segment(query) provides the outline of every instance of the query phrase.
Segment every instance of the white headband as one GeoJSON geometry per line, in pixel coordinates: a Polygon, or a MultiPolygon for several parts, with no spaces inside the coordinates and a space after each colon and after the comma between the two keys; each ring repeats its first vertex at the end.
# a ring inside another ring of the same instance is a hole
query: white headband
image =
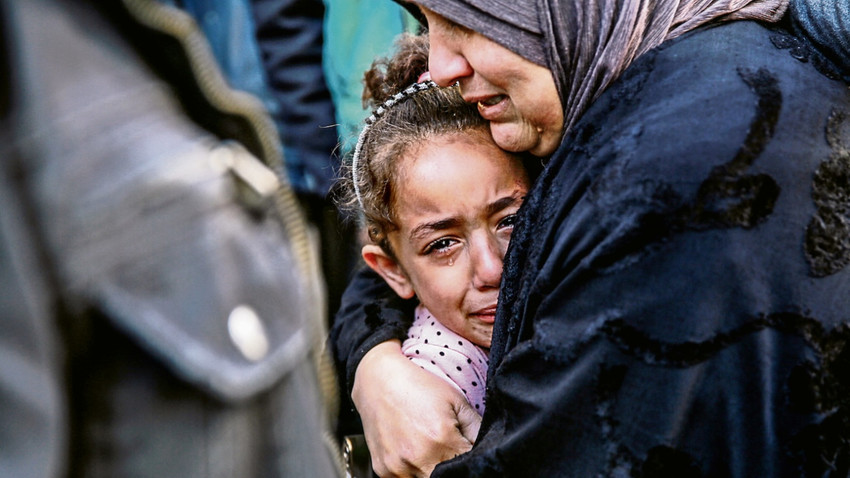
{"type": "Polygon", "coordinates": [[[368,131],[374,122],[384,114],[389,108],[416,93],[438,87],[435,82],[430,80],[422,82],[416,83],[410,86],[389,98],[372,113],[365,121],[365,125],[359,136],[352,159],[352,178],[355,194],[361,209],[365,209],[363,203],[357,178],[357,170],[361,149],[368,131]]]}

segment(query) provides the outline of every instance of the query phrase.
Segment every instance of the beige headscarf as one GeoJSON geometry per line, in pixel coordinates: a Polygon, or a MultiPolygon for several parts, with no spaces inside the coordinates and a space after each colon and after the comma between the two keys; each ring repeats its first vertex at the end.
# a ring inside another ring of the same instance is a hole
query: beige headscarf
{"type": "Polygon", "coordinates": [[[566,131],[570,129],[593,101],[640,55],[668,40],[708,23],[748,19],[772,22],[779,20],[787,8],[789,0],[413,0],[419,4],[459,24],[478,32],[535,63],[547,66],[553,73],[563,105],[566,131]]]}
{"type": "Polygon", "coordinates": [[[711,22],[751,19],[769,22],[778,21],[787,7],[788,0],[541,0],[537,2],[544,10],[540,17],[543,33],[549,47],[547,61],[555,77],[564,106],[565,122],[567,129],[571,128],[590,104],[640,55],[668,40],[711,22]]]}

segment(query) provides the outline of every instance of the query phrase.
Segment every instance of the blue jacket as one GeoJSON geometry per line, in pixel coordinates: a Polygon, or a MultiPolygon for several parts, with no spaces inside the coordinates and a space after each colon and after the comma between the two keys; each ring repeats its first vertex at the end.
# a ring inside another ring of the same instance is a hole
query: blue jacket
{"type": "Polygon", "coordinates": [[[275,122],[282,140],[286,169],[291,183],[298,193],[324,197],[334,181],[339,159],[335,152],[338,141],[335,126],[335,109],[325,78],[322,63],[324,7],[321,0],[168,0],[184,9],[195,18],[205,35],[231,86],[255,95],[263,101],[275,122]]]}

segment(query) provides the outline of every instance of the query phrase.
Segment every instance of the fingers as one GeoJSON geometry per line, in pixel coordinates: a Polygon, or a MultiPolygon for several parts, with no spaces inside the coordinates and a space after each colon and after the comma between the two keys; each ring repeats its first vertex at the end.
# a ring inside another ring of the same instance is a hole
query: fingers
{"type": "Polygon", "coordinates": [[[470,446],[474,443],[478,434],[482,421],[481,417],[469,404],[465,399],[456,409],[458,424],[458,428],[460,433],[468,442],[470,446]]]}
{"type": "Polygon", "coordinates": [[[402,355],[399,341],[382,343],[366,354],[356,372],[352,398],[360,414],[366,439],[372,458],[372,466],[380,477],[410,477],[429,476],[437,464],[470,450],[481,420],[461,394],[445,381],[415,365],[402,355]]]}
{"type": "Polygon", "coordinates": [[[411,441],[398,435],[393,443],[394,447],[384,450],[379,459],[373,453],[373,466],[379,477],[429,477],[438,464],[468,451],[472,445],[460,432],[459,424],[454,420],[441,423],[427,430],[410,431],[411,435],[418,437],[411,441]]]}

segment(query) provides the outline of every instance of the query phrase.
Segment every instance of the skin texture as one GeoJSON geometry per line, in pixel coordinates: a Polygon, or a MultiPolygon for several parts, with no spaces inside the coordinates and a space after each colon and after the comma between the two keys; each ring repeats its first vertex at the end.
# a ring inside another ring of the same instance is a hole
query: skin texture
{"type": "MultiPolygon", "coordinates": [[[[472,408],[448,384],[435,377],[425,377],[425,372],[409,362],[401,353],[400,343],[388,342],[369,351],[361,362],[355,375],[352,397],[362,419],[375,470],[381,476],[428,476],[439,462],[469,450],[479,427],[478,423],[470,427],[472,408]]],[[[560,145],[564,124],[562,108],[553,77],[548,69],[528,61],[481,35],[457,25],[430,11],[422,8],[429,25],[430,46],[429,69],[433,80],[444,87],[458,82],[465,100],[478,103],[480,114],[491,122],[491,132],[497,145],[508,151],[527,151],[538,156],[548,156],[560,145]]]]}
{"type": "Polygon", "coordinates": [[[442,87],[458,83],[464,100],[478,104],[481,115],[490,122],[492,136],[499,146],[508,151],[518,152],[527,151],[537,156],[549,156],[560,144],[564,126],[563,112],[555,81],[549,69],[527,60],[478,33],[456,24],[427,9],[421,8],[428,22],[430,43],[429,69],[432,79],[442,87]]]}
{"type": "MultiPolygon", "coordinates": [[[[530,183],[520,160],[499,149],[487,135],[465,133],[428,140],[400,165],[402,172],[397,188],[396,219],[399,229],[388,234],[396,258],[374,245],[363,246],[363,259],[384,278],[402,298],[415,296],[449,328],[480,346],[489,348],[502,268],[502,262],[513,228],[513,220],[530,183]]],[[[375,471],[381,476],[428,476],[438,463],[470,449],[480,426],[480,419],[463,396],[443,380],[413,364],[402,355],[399,341],[390,341],[376,347],[365,356],[356,374],[352,397],[360,412],[375,471]],[[382,394],[372,395],[372,383],[382,383],[382,394]],[[398,381],[386,382],[387,375],[399,377],[398,381]]]]}

